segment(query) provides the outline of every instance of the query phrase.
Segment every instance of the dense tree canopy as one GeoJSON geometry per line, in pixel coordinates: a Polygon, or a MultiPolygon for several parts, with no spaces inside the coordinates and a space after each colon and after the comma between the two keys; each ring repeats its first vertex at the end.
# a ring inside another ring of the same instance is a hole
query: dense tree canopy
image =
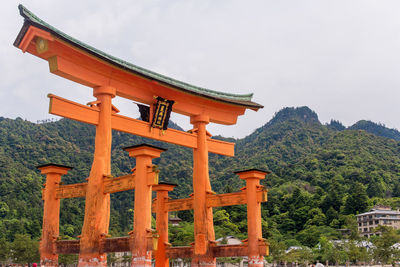
{"type": "MultiPolygon", "coordinates": [[[[400,207],[400,143],[392,139],[377,136],[362,130],[344,129],[338,121],[323,126],[315,113],[306,107],[283,109],[269,122],[245,138],[235,140],[235,157],[225,157],[210,153],[210,178],[213,190],[219,193],[238,191],[245,184],[232,171],[248,168],[268,169],[273,172],[261,183],[269,189],[268,202],[263,204],[263,236],[276,241],[276,256],[280,253],[280,245],[296,244],[306,246],[313,246],[323,238],[335,239],[342,237],[336,229],[355,227],[354,214],[361,213],[378,203],[400,207]]],[[[40,164],[51,162],[73,166],[73,170],[62,178],[65,184],[84,182],[89,173],[94,147],[95,127],[65,119],[55,122],[36,124],[20,119],[15,120],[0,118],[0,240],[12,242],[21,234],[30,236],[36,240],[40,237],[42,208],[41,189],[45,179],[34,167],[40,164]]],[[[114,131],[112,151],[112,175],[117,176],[129,173],[135,163],[121,147],[147,142],[169,149],[160,158],[154,161],[160,168],[160,180],[172,182],[180,185],[170,194],[174,198],[187,197],[192,191],[192,150],[185,148],[153,141],[114,131]]],[[[214,209],[216,237],[232,235],[245,239],[247,230],[245,205],[214,209]]],[[[132,229],[133,191],[112,194],[110,232],[112,236],[125,235],[132,229]]],[[[79,235],[83,220],[84,204],[82,199],[62,199],[60,234],[63,238],[75,238],[79,235]]],[[[193,215],[190,210],[176,214],[184,220],[180,227],[171,228],[171,244],[184,245],[193,241],[192,225],[193,215]]]]}

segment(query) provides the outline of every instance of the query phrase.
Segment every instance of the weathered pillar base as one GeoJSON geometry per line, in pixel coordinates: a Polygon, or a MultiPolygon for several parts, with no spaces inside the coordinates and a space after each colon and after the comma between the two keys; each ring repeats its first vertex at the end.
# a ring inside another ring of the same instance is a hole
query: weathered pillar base
{"type": "Polygon", "coordinates": [[[248,259],[248,267],[262,267],[264,266],[263,261],[264,260],[263,256],[249,256],[248,259]]]}
{"type": "Polygon", "coordinates": [[[216,258],[211,257],[207,255],[196,255],[192,258],[191,267],[200,267],[205,266],[209,267],[216,266],[216,258]]]}
{"type": "Polygon", "coordinates": [[[48,257],[45,256],[41,256],[40,265],[40,266],[51,267],[58,267],[58,255],[52,255],[48,257]]]}
{"type": "Polygon", "coordinates": [[[132,259],[131,266],[144,267],[150,267],[152,266],[152,262],[151,258],[152,258],[151,252],[150,251],[150,255],[144,256],[132,256],[132,259]]]}
{"type": "Polygon", "coordinates": [[[96,253],[97,254],[90,255],[90,256],[86,254],[85,257],[86,258],[79,258],[78,267],[95,266],[102,266],[106,267],[107,265],[107,258],[106,254],[100,254],[100,255],[96,253]]]}
{"type": "Polygon", "coordinates": [[[133,231],[129,233],[130,237],[130,245],[132,256],[131,266],[144,267],[151,267],[152,263],[152,250],[147,248],[148,246],[147,241],[143,241],[142,243],[145,244],[146,249],[143,252],[143,246],[142,249],[137,249],[138,247],[138,243],[135,239],[135,231],[133,231]]]}

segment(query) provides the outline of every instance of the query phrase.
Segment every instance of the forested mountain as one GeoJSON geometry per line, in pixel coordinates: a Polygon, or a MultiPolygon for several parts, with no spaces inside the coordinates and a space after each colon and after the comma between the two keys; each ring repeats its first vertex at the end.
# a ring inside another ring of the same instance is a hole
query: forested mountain
{"type": "MultiPolygon", "coordinates": [[[[400,207],[400,143],[396,140],[375,135],[358,128],[343,129],[336,120],[325,126],[319,122],[317,114],[306,107],[284,109],[275,114],[274,118],[246,138],[235,140],[235,158],[210,154],[210,177],[213,190],[219,193],[239,190],[244,184],[232,171],[248,168],[261,168],[273,171],[262,183],[269,188],[269,201],[263,205],[263,236],[277,240],[285,240],[289,244],[315,245],[320,235],[338,237],[339,233],[336,229],[354,227],[353,214],[361,212],[378,203],[400,207]]],[[[0,237],[12,241],[17,233],[27,233],[37,239],[40,235],[42,207],[41,190],[44,178],[34,166],[50,162],[72,166],[73,170],[62,178],[65,184],[83,182],[88,175],[92,159],[95,130],[92,126],[64,119],[56,122],[36,124],[20,119],[15,120],[0,118],[0,237]]],[[[127,174],[135,163],[121,147],[147,142],[169,149],[155,162],[160,168],[160,180],[173,182],[179,185],[171,195],[174,199],[186,197],[192,192],[192,153],[190,149],[153,141],[113,131],[112,174],[116,176],[127,174]]],[[[124,235],[132,228],[133,191],[112,194],[112,205],[110,231],[113,236],[124,235]]],[[[241,237],[246,235],[246,210],[244,206],[215,209],[216,237],[230,234],[241,237]]],[[[61,214],[61,236],[72,237],[79,235],[83,219],[84,204],[82,199],[68,199],[62,201],[61,214]]],[[[182,245],[192,238],[190,234],[192,216],[191,212],[181,212],[177,215],[186,220],[179,229],[171,230],[172,243],[182,245]]]]}
{"type": "Polygon", "coordinates": [[[375,135],[389,138],[394,139],[398,141],[400,140],[400,132],[396,129],[391,129],[380,123],[376,123],[368,120],[361,120],[350,126],[346,128],[342,123],[336,120],[331,120],[331,121],[327,126],[332,129],[334,129],[340,131],[347,129],[350,130],[363,130],[367,132],[375,135]]]}
{"type": "Polygon", "coordinates": [[[376,135],[394,139],[396,140],[400,140],[400,133],[398,130],[394,129],[390,129],[386,127],[382,124],[378,124],[371,121],[366,120],[362,120],[349,127],[349,129],[356,130],[364,130],[368,132],[376,135]]]}

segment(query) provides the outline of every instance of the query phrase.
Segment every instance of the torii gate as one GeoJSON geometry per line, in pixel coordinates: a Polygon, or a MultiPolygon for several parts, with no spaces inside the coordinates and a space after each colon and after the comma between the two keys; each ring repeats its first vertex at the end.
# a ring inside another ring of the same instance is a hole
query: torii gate
{"type": "Polygon", "coordinates": [[[246,180],[246,187],[243,192],[219,195],[213,195],[209,179],[208,152],[229,156],[234,156],[234,144],[212,139],[205,126],[210,122],[228,125],[235,124],[238,116],[244,114],[246,109],[257,110],[263,106],[251,101],[252,95],[237,95],[218,92],[190,85],[139,67],[116,58],[87,45],[67,35],[41,20],[20,4],[20,13],[25,19],[24,24],[17,37],[14,45],[22,50],[48,61],[51,73],[55,74],[92,88],[96,100],[86,106],[50,94],[50,113],[83,122],[96,125],[95,151],[91,171],[87,183],[63,186],[59,184],[62,175],[67,173],[70,167],[54,164],[43,165],[38,167],[47,177],[43,193],[44,205],[43,231],[40,249],[42,265],[57,266],[58,253],[79,253],[79,266],[106,266],[106,252],[123,251],[132,251],[132,266],[150,266],[153,248],[148,244],[148,238],[154,234],[149,223],[151,212],[151,190],[158,191],[157,198],[152,209],[157,211],[157,230],[160,237],[158,242],[159,248],[156,253],[156,266],[168,266],[168,258],[181,257],[192,258],[192,266],[216,266],[215,257],[228,256],[249,256],[249,266],[262,266],[262,255],[268,252],[268,244],[263,241],[261,234],[261,214],[260,203],[266,200],[266,191],[258,183],[268,172],[253,169],[238,172],[239,177],[246,180]],[[192,148],[193,152],[193,197],[189,199],[173,200],[166,200],[167,192],[173,190],[173,185],[159,184],[151,160],[159,156],[165,150],[149,145],[142,145],[126,148],[130,155],[136,158],[136,170],[134,174],[116,178],[112,177],[110,172],[112,129],[192,148]],[[115,95],[150,105],[150,119],[154,115],[155,97],[176,101],[171,110],[190,117],[190,121],[194,128],[190,133],[171,129],[164,130],[151,127],[151,123],[117,115],[118,111],[112,104],[112,100],[115,95]],[[216,246],[213,227],[212,208],[217,206],[248,204],[248,237],[247,244],[239,246],[216,246]],[[110,193],[131,189],[135,188],[135,208],[134,229],[128,238],[107,238],[109,223],[110,193]],[[59,199],[69,197],[86,197],[84,224],[79,241],[58,241],[59,199]],[[168,229],[165,215],[170,210],[194,209],[194,230],[195,242],[193,247],[171,248],[167,244],[168,229]]]}

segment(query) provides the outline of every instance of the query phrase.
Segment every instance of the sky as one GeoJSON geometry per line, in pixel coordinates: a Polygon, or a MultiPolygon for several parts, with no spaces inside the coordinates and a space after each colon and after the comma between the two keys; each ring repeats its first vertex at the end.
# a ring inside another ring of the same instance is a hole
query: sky
{"type": "MultiPolygon", "coordinates": [[[[253,100],[265,107],[257,112],[247,110],[234,126],[210,124],[207,129],[214,135],[241,138],[250,134],[270,120],[276,112],[285,107],[308,106],[317,113],[322,124],[334,119],[348,126],[362,119],[383,123],[388,127],[400,129],[400,1],[396,0],[262,0],[258,1],[198,0],[170,0],[166,1],[140,0],[87,0],[83,1],[67,0],[9,0],[1,2],[0,19],[0,116],[10,118],[19,117],[33,122],[56,117],[48,114],[49,101],[46,94],[51,93],[83,104],[94,100],[91,89],[49,73],[47,62],[23,52],[12,45],[23,23],[17,7],[21,3],[42,19],[62,31],[105,52],[134,64],[188,83],[218,91],[241,94],[254,93],[253,100]]],[[[116,97],[114,103],[125,116],[138,117],[137,107],[132,102],[116,97]]],[[[189,118],[174,113],[172,119],[185,129],[190,129],[189,118]]]]}

